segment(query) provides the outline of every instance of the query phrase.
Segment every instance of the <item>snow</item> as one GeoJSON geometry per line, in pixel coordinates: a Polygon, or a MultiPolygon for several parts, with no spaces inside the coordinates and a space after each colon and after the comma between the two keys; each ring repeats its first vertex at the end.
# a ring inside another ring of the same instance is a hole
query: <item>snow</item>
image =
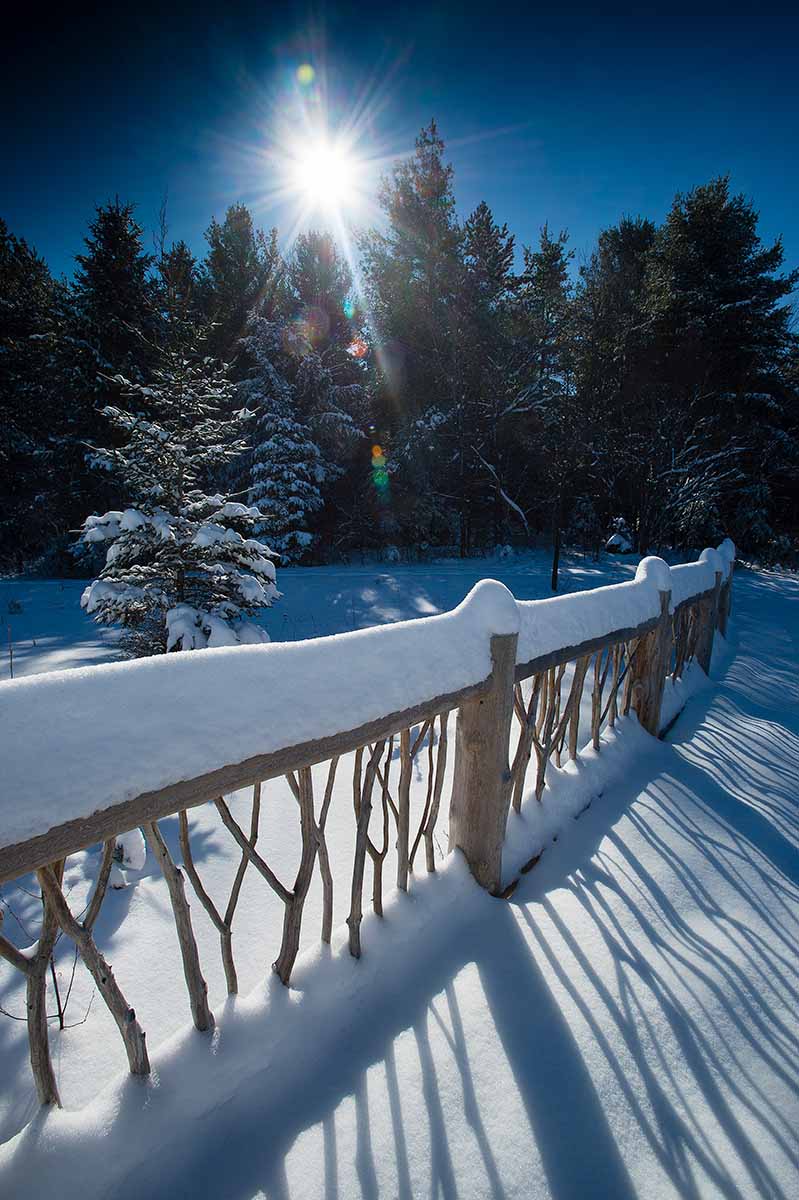
{"type": "MultiPolygon", "coordinates": [[[[433,1195],[541,1200],[547,1197],[764,1197],[785,1200],[797,1191],[797,1049],[795,945],[799,926],[799,828],[796,817],[799,705],[795,659],[799,636],[799,585],[787,576],[741,572],[735,580],[736,659],[721,645],[715,683],[693,697],[667,742],[660,744],[626,721],[595,757],[560,775],[566,822],[507,904],[476,889],[456,856],[434,878],[413,878],[410,895],[391,898],[383,921],[365,919],[363,960],[351,962],[338,929],[331,951],[309,945],[290,991],[250,973],[244,997],[223,1005],[217,977],[209,972],[218,1025],[212,1037],[177,1027],[166,1039],[149,1038],[155,1073],[147,1084],[125,1078],[120,1054],[111,1079],[103,1052],[93,1065],[105,1088],[86,1087],[82,1108],[40,1115],[0,1151],[0,1193],[74,1196],[212,1195],[234,1200],[433,1195]]],[[[176,948],[163,932],[164,884],[153,876],[113,896],[99,932],[149,1031],[156,1010],[185,999],[169,990],[180,969],[176,948]]],[[[264,886],[248,878],[238,948],[263,976],[265,924],[280,917],[264,907],[264,886]]],[[[56,1036],[58,1069],[65,1089],[72,1047],[91,1048],[89,1024],[56,1036]]],[[[198,813],[205,873],[219,860],[221,842],[198,813]]],[[[527,803],[521,818],[512,818],[508,846],[524,841],[538,812],[527,803]]],[[[217,938],[194,904],[200,950],[210,967],[217,938]]],[[[278,798],[269,844],[280,842],[284,807],[278,798]]],[[[0,1027],[8,1045],[23,1046],[15,1022],[0,1027]]],[[[350,807],[345,787],[330,812],[350,807]]],[[[11,1061],[24,1073],[24,1051],[11,1061]]],[[[309,921],[320,911],[310,896],[309,921]]]]}
{"type": "Polygon", "coordinates": [[[672,574],[672,594],[671,599],[672,607],[676,607],[684,601],[695,595],[706,591],[714,586],[715,577],[713,572],[708,565],[702,562],[697,562],[674,567],[672,574]]]}
{"type": "Polygon", "coordinates": [[[663,560],[649,557],[639,562],[634,581],[612,585],[570,595],[519,603],[520,627],[517,662],[525,663],[559,649],[602,637],[616,630],[633,628],[660,615],[661,607],[659,591],[668,589],[670,582],[670,569],[663,560]]]}
{"type": "Polygon", "coordinates": [[[139,828],[117,835],[116,845],[122,865],[135,871],[143,871],[146,861],[146,842],[139,828]]]}
{"type": "MultiPolygon", "coordinates": [[[[0,754],[5,764],[5,789],[0,804],[2,845],[12,845],[64,821],[79,818],[147,792],[295,744],[329,736],[485,680],[491,674],[490,635],[517,632],[519,617],[515,600],[501,583],[484,579],[452,613],[307,642],[248,645],[173,654],[64,673],[43,674],[0,684],[0,754]],[[44,756],[30,729],[46,729],[48,753],[44,756]]],[[[178,625],[193,637],[192,614],[172,611],[178,625]]]]}

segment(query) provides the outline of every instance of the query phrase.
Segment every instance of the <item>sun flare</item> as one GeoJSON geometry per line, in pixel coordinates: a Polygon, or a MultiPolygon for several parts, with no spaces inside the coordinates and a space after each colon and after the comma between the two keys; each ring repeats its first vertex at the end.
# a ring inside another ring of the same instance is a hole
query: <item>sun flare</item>
{"type": "Polygon", "coordinates": [[[339,212],[355,205],[358,198],[359,164],[346,148],[326,139],[321,139],[304,146],[292,161],[290,173],[292,185],[303,197],[307,205],[316,209],[339,212]]]}

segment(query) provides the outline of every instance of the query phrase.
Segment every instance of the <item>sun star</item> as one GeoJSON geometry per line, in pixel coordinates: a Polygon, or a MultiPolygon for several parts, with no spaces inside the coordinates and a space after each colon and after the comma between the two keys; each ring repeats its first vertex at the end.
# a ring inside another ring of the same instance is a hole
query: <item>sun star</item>
{"type": "Polygon", "coordinates": [[[336,212],[352,207],[357,202],[359,165],[345,147],[327,139],[320,139],[309,143],[298,151],[291,164],[290,174],[292,186],[301,193],[308,207],[336,212]]]}

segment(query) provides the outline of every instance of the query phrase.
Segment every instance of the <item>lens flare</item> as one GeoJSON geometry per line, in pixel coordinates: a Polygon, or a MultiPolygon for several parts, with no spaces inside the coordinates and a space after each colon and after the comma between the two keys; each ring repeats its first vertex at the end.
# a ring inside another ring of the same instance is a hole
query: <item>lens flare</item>
{"type": "Polygon", "coordinates": [[[384,503],[388,501],[389,485],[389,476],[386,463],[386,457],[380,444],[374,444],[372,448],[372,480],[377,493],[378,500],[384,503]]]}
{"type": "Polygon", "coordinates": [[[316,73],[312,65],[306,62],[301,64],[297,69],[296,76],[298,83],[303,87],[310,87],[314,82],[316,73]]]}
{"type": "Polygon", "coordinates": [[[300,148],[292,162],[290,172],[291,182],[310,207],[337,212],[354,204],[357,198],[358,188],[359,164],[343,146],[323,137],[300,148]]]}

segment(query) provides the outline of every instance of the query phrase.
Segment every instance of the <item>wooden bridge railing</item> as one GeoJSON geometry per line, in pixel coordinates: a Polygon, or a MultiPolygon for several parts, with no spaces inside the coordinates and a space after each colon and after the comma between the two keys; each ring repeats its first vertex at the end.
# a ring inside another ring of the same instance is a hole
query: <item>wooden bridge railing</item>
{"type": "MultiPolygon", "coordinates": [[[[585,737],[600,751],[602,731],[632,711],[646,730],[658,735],[664,686],[679,679],[692,659],[708,671],[715,630],[725,633],[730,611],[734,548],[729,540],[691,564],[670,569],[661,559],[644,559],[633,582],[542,601],[516,602],[501,584],[484,580],[451,615],[279,648],[264,647],[218,652],[83,671],[0,686],[6,708],[29,705],[45,723],[50,702],[77,714],[74,724],[53,722],[47,753],[68,759],[80,755],[82,727],[100,718],[110,679],[122,701],[142,696],[141,684],[162,682],[177,669],[190,683],[219,681],[222,670],[245,688],[256,678],[275,687],[274,664],[310,658],[326,673],[343,672],[339,687],[356,691],[368,677],[370,659],[399,663],[411,682],[393,693],[414,702],[332,733],[328,726],[346,723],[320,701],[321,736],[224,763],[224,746],[198,754],[203,731],[196,730],[198,755],[209,770],[122,799],[112,771],[86,769],[86,787],[100,798],[96,811],[67,794],[60,814],[64,819],[14,841],[13,806],[34,801],[50,778],[39,773],[40,757],[23,755],[22,742],[3,747],[5,761],[18,767],[0,797],[0,884],[35,870],[42,895],[41,935],[31,952],[20,950],[0,933],[0,956],[26,976],[30,1061],[40,1101],[60,1103],[50,1056],[45,1002],[47,970],[59,930],[73,941],[119,1028],[132,1074],[145,1075],[150,1069],[145,1033],[92,934],[109,883],[117,835],[140,826],[168,885],[192,1017],[197,1030],[214,1026],[185,890],[185,878],[217,931],[228,993],[239,990],[233,950],[233,924],[245,874],[254,869],[284,905],[282,937],[273,969],[287,985],[298,953],[305,903],[317,863],[322,884],[321,940],[332,939],[334,878],[326,838],[326,825],[339,772],[350,771],[355,835],[347,922],[350,953],[359,957],[367,868],[371,867],[370,907],[382,916],[386,866],[392,849],[393,883],[405,891],[415,871],[435,872],[437,833],[451,760],[448,849],[461,849],[477,882],[496,895],[503,894],[502,851],[509,808],[519,811],[526,789],[539,801],[547,785],[547,767],[577,757],[585,737]],[[297,803],[300,843],[299,867],[290,886],[273,871],[258,844],[265,782],[284,776],[297,803]],[[238,867],[224,909],[209,895],[192,852],[191,810],[210,801],[239,851],[238,867]],[[62,889],[65,857],[101,841],[105,847],[90,903],[80,917],[72,914],[62,889]],[[182,868],[174,861],[157,823],[168,815],[178,815],[182,868]],[[225,796],[251,786],[249,822],[242,828],[225,796]],[[424,795],[412,797],[413,764],[421,754],[428,760],[424,795]],[[446,644],[442,663],[423,663],[423,656],[446,644]],[[435,695],[428,681],[436,676],[442,690],[435,695]],[[451,713],[456,715],[453,753],[451,713]]],[[[132,707],[125,717],[133,731],[145,710],[132,707]]]]}

